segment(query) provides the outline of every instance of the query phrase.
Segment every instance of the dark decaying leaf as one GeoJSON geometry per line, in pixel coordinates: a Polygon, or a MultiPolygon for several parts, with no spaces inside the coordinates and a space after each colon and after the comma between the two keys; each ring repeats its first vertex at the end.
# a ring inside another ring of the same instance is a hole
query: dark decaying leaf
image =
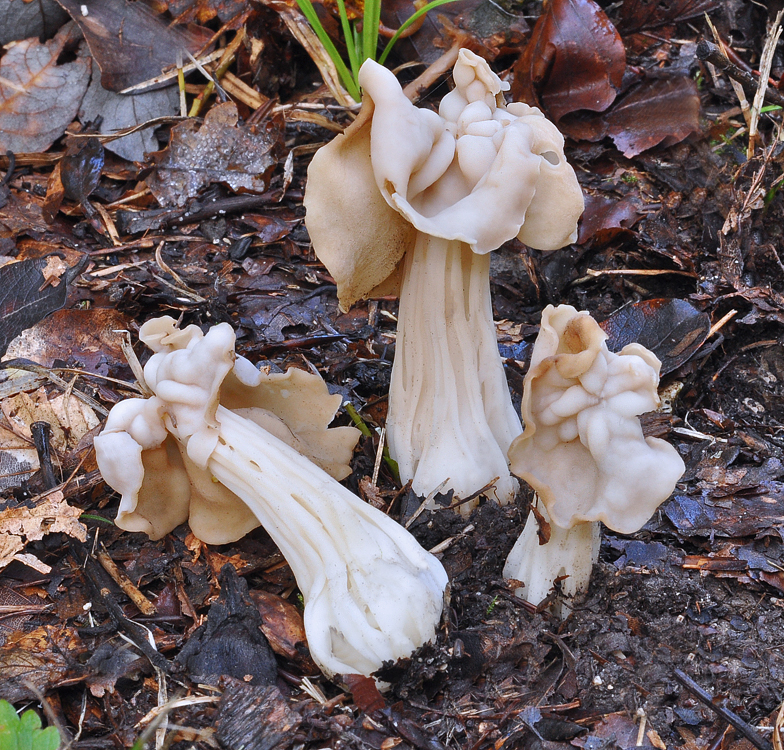
{"type": "Polygon", "coordinates": [[[33,2],[26,0],[0,0],[0,18],[3,22],[0,26],[0,46],[12,41],[29,39],[33,37],[50,38],[68,17],[54,0],[37,0],[33,2]]]}
{"type": "Polygon", "coordinates": [[[605,244],[618,235],[624,233],[629,234],[632,227],[641,215],[634,200],[629,197],[617,199],[600,194],[585,193],[585,209],[580,221],[579,234],[577,244],[583,245],[590,241],[596,244],[605,244]]]}
{"type": "Polygon", "coordinates": [[[60,177],[64,190],[65,197],[83,204],[99,183],[104,163],[104,149],[96,137],[85,139],[76,139],[69,144],[65,154],[60,163],[60,177]]]}
{"type": "Polygon", "coordinates": [[[600,112],[606,110],[615,99],[621,86],[626,64],[625,49],[619,34],[602,9],[592,0],[551,0],[535,25],[530,42],[514,67],[514,81],[512,85],[512,98],[534,104],[541,103],[557,125],[565,115],[581,110],[600,112]]]}
{"type": "Polygon", "coordinates": [[[662,362],[661,374],[672,371],[688,360],[699,348],[706,339],[711,326],[710,317],[694,308],[690,303],[679,299],[653,299],[639,302],[623,307],[600,324],[608,337],[607,346],[612,351],[618,351],[628,344],[636,342],[651,350],[662,362]]]}
{"type": "Polygon", "coordinates": [[[676,23],[696,17],[716,8],[719,4],[718,0],[670,0],[666,2],[653,2],[649,0],[626,0],[620,4],[618,11],[619,16],[618,27],[622,32],[627,33],[656,28],[665,25],[676,23]]]}
{"type": "Polygon", "coordinates": [[[79,275],[86,262],[86,255],[83,261],[67,271],[57,284],[48,283],[43,271],[47,264],[46,259],[26,260],[0,267],[0,355],[4,354],[9,343],[24,330],[36,324],[47,315],[59,309],[65,304],[69,283],[79,275]]]}
{"type": "MultiPolygon", "coordinates": [[[[177,86],[170,86],[133,95],[124,95],[104,89],[100,81],[100,72],[98,66],[94,63],[92,79],[79,109],[79,119],[83,124],[94,123],[101,134],[111,134],[117,131],[144,123],[157,118],[179,114],[179,98],[177,86]]],[[[106,149],[130,161],[143,161],[146,153],[158,150],[160,146],[155,134],[155,128],[148,127],[104,144],[106,149]]]]}
{"type": "Polygon", "coordinates": [[[156,155],[157,167],[147,181],[149,188],[163,206],[182,206],[208,184],[219,182],[224,183],[236,192],[264,192],[269,182],[268,174],[276,163],[275,152],[282,134],[278,123],[273,121],[257,126],[238,125],[238,111],[234,102],[227,102],[211,108],[200,127],[195,120],[188,120],[172,128],[170,147],[156,155]]]}
{"type": "Polygon", "coordinates": [[[58,66],[58,59],[65,47],[75,41],[74,32],[79,33],[70,23],[51,40],[42,45],[36,38],[28,39],[12,46],[0,60],[0,153],[10,150],[16,152],[32,152],[45,151],[64,131],[67,125],[72,122],[89,83],[90,61],[82,57],[58,66]]]}
{"type": "Polygon", "coordinates": [[[689,77],[682,76],[673,78],[644,81],[616,103],[604,118],[607,124],[607,133],[625,157],[630,158],[657,145],[669,146],[679,142],[691,134],[699,131],[700,98],[696,83],[689,77]]]}
{"type": "Polygon", "coordinates": [[[754,536],[772,531],[779,536],[781,532],[781,519],[784,515],[784,495],[781,491],[781,484],[777,482],[778,490],[750,496],[742,494],[728,497],[722,502],[713,502],[701,495],[697,496],[676,495],[662,507],[664,514],[683,536],[698,536],[711,537],[715,535],[726,537],[735,537],[754,536]]]}
{"type": "Polygon", "coordinates": [[[355,703],[360,710],[367,713],[384,708],[386,706],[386,702],[379,691],[375,681],[372,677],[368,677],[360,675],[353,674],[351,675],[343,675],[343,680],[350,691],[355,703]]]}
{"type": "Polygon", "coordinates": [[[8,645],[0,648],[0,698],[13,703],[24,700],[37,699],[40,694],[50,689],[64,679],[69,671],[66,659],[62,652],[51,644],[41,641],[36,642],[37,650],[33,651],[29,642],[33,639],[28,638],[28,643],[8,645]]]}
{"type": "Polygon", "coordinates": [[[256,750],[271,750],[287,746],[286,738],[291,738],[302,720],[299,714],[292,710],[278,688],[274,686],[252,686],[233,680],[228,682],[219,703],[216,721],[216,738],[221,747],[227,750],[236,750],[241,747],[256,750]]]}
{"type": "Polygon", "coordinates": [[[184,666],[190,677],[197,682],[214,682],[222,675],[227,675],[254,685],[269,685],[274,683],[277,673],[275,658],[261,629],[262,622],[260,614],[250,601],[246,582],[237,576],[235,569],[227,563],[221,570],[220,577],[221,590],[219,597],[210,607],[206,622],[195,631],[177,657],[177,661],[184,666]]]}
{"type": "Polygon", "coordinates": [[[178,53],[187,62],[186,50],[192,54],[196,54],[208,38],[193,31],[170,27],[148,7],[144,0],[129,3],[124,0],[58,0],[82,30],[91,52],[102,72],[101,79],[102,86],[107,90],[119,91],[160,75],[163,69],[176,65],[178,53]]]}

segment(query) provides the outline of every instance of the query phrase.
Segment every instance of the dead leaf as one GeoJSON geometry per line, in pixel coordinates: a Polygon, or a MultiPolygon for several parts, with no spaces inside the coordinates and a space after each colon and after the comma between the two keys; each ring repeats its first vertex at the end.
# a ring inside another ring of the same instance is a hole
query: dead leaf
{"type": "Polygon", "coordinates": [[[669,146],[679,142],[691,134],[699,131],[700,98],[696,83],[689,77],[682,76],[673,78],[648,80],[644,81],[618,101],[606,115],[607,133],[624,156],[630,158],[657,145],[669,146]]]}
{"type": "Polygon", "coordinates": [[[640,217],[637,206],[632,198],[612,198],[606,195],[597,195],[585,193],[585,209],[580,221],[578,244],[583,245],[590,241],[597,245],[603,245],[620,235],[631,235],[630,229],[640,217]]]}
{"type": "Polygon", "coordinates": [[[24,633],[15,638],[10,638],[7,644],[0,649],[0,698],[13,702],[32,699],[37,700],[41,693],[45,693],[65,680],[69,672],[69,665],[64,652],[81,648],[80,640],[72,628],[39,627],[29,633],[24,633]]]}
{"type": "Polygon", "coordinates": [[[49,533],[64,533],[81,541],[87,541],[87,528],[79,520],[82,510],[68,505],[61,491],[49,493],[39,504],[32,507],[22,506],[0,509],[0,569],[8,565],[27,542],[40,540],[49,533]]]}
{"type": "Polygon", "coordinates": [[[186,50],[195,55],[211,35],[168,26],[165,20],[156,15],[144,1],[130,2],[123,0],[58,0],[82,30],[93,57],[102,71],[101,84],[107,90],[118,91],[159,76],[164,68],[176,65],[178,53],[187,62],[186,50]]]}
{"type": "Polygon", "coordinates": [[[43,200],[37,196],[12,190],[4,205],[0,206],[0,238],[14,238],[23,233],[46,233],[50,228],[45,221],[43,213],[43,200]]]}
{"type": "Polygon", "coordinates": [[[34,3],[27,0],[0,0],[0,18],[4,19],[0,27],[0,45],[4,45],[12,41],[34,38],[49,38],[61,27],[67,18],[67,14],[52,0],[38,0],[34,3]]]}
{"type": "Polygon", "coordinates": [[[305,674],[317,674],[319,670],[311,658],[308,648],[302,613],[291,603],[279,596],[263,590],[250,591],[250,597],[262,617],[262,630],[274,652],[287,658],[299,667],[305,674]]]}
{"type": "Polygon", "coordinates": [[[621,86],[626,64],[625,50],[619,34],[602,9],[592,0],[552,0],[537,21],[529,43],[514,67],[514,81],[512,85],[512,98],[534,104],[541,103],[557,125],[565,115],[581,110],[600,112],[606,110],[615,99],[621,86]]]}
{"type": "Polygon", "coordinates": [[[699,348],[706,339],[711,326],[710,316],[699,311],[686,301],[678,299],[655,299],[638,302],[623,307],[600,324],[609,337],[607,344],[610,351],[618,351],[628,344],[636,342],[651,350],[662,362],[661,374],[669,373],[688,360],[699,348]]]}
{"type": "Polygon", "coordinates": [[[268,184],[268,174],[277,162],[274,153],[281,134],[277,124],[269,123],[269,131],[262,126],[238,125],[238,111],[234,102],[227,102],[214,107],[209,111],[200,128],[195,120],[189,120],[172,128],[170,147],[156,155],[157,167],[147,181],[149,188],[163,206],[184,206],[188,199],[197,195],[202,188],[211,183],[223,182],[236,192],[263,192],[268,184]]]}
{"type": "MultiPolygon", "coordinates": [[[[100,133],[107,134],[144,123],[159,117],[179,115],[179,97],[177,87],[173,86],[132,95],[124,95],[102,88],[99,67],[94,62],[92,79],[79,109],[79,119],[83,124],[94,122],[100,133]]],[[[146,152],[154,152],[160,148],[155,128],[146,128],[103,144],[106,149],[130,161],[144,161],[146,152]]]]}
{"type": "Polygon", "coordinates": [[[64,26],[53,39],[42,45],[35,37],[13,45],[0,60],[0,151],[29,152],[45,151],[64,133],[66,126],[72,122],[89,83],[90,73],[90,61],[82,58],[60,65],[56,64],[66,45],[74,42],[74,34],[79,31],[71,24],[64,26]]]}
{"type": "Polygon", "coordinates": [[[115,309],[103,308],[92,308],[87,310],[77,309],[58,310],[48,317],[24,331],[9,344],[6,353],[6,359],[19,358],[31,360],[46,368],[52,367],[57,360],[69,362],[89,371],[106,375],[125,365],[125,359],[122,352],[123,330],[129,330],[130,322],[127,316],[115,309]]]}
{"type": "Polygon", "coordinates": [[[217,16],[224,24],[247,10],[247,0],[158,0],[159,4],[166,6],[171,14],[176,18],[179,23],[186,23],[197,22],[203,25],[217,16]]]}
{"type": "Polygon", "coordinates": [[[696,17],[716,8],[719,4],[717,0],[671,0],[665,3],[658,3],[647,0],[624,0],[618,9],[619,17],[618,28],[625,33],[635,32],[681,22],[696,17]]]}
{"type": "Polygon", "coordinates": [[[82,271],[83,263],[65,271],[65,283],[60,283],[56,286],[47,283],[47,279],[44,274],[48,261],[43,259],[21,261],[0,267],[0,354],[4,354],[10,342],[24,330],[37,323],[47,315],[61,308],[65,303],[69,283],[82,271]]]}

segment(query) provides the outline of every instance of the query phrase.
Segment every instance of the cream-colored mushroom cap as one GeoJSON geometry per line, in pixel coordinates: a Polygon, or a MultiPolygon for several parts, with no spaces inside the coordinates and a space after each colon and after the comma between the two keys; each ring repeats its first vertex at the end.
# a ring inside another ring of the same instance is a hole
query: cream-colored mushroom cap
{"type": "Polygon", "coordinates": [[[553,522],[565,530],[578,523],[600,521],[618,533],[632,533],[642,527],[673,490],[685,467],[676,449],[663,440],[644,436],[637,416],[658,407],[657,387],[660,363],[652,353],[638,344],[627,345],[619,354],[610,353],[605,343],[606,335],[587,312],[578,313],[572,306],[547,307],[543,312],[541,327],[525,382],[522,408],[525,431],[510,446],[509,456],[513,473],[525,479],[538,493],[553,522]]]}

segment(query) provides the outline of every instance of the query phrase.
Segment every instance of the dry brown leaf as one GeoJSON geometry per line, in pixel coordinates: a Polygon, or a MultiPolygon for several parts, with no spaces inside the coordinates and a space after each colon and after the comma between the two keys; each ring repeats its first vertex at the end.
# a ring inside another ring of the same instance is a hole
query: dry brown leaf
{"type": "Polygon", "coordinates": [[[76,27],[68,24],[51,40],[42,45],[35,37],[13,45],[0,61],[0,151],[29,152],[46,151],[63,133],[67,125],[72,122],[88,86],[90,75],[90,60],[83,57],[58,66],[57,59],[71,40],[76,27]]]}
{"type": "Polygon", "coordinates": [[[87,541],[87,527],[79,521],[81,510],[67,504],[61,491],[55,491],[46,496],[42,502],[32,507],[23,506],[0,509],[0,569],[9,564],[17,553],[23,549],[26,542],[40,540],[48,533],[64,533],[81,541],[87,541]]]}

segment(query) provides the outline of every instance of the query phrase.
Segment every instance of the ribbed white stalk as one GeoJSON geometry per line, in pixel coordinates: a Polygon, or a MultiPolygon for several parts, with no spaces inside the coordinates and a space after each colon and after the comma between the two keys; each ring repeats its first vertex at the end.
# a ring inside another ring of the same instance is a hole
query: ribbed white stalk
{"type": "Polygon", "coordinates": [[[447,575],[437,559],[422,549],[408,531],[384,514],[365,503],[299,453],[252,422],[218,406],[219,440],[206,465],[216,479],[246,503],[283,553],[292,570],[305,600],[304,622],[312,657],[326,674],[370,674],[387,661],[405,657],[433,637],[440,618],[447,575]]]}
{"type": "MultiPolygon", "coordinates": [[[[517,481],[510,475],[506,454],[512,440],[522,432],[521,422],[512,405],[493,323],[489,275],[489,254],[476,254],[465,244],[418,233],[415,248],[406,255],[400,302],[396,348],[389,399],[387,430],[391,454],[398,463],[402,482],[413,480],[413,491],[424,497],[449,478],[444,490],[453,489],[457,497],[469,496],[497,477],[495,497],[502,503],[510,502],[517,490],[517,481]]],[[[465,504],[460,511],[468,514],[473,506],[465,504]]]]}
{"type": "MultiPolygon", "coordinates": [[[[533,513],[529,515],[522,533],[509,554],[503,572],[504,578],[518,580],[525,586],[516,590],[516,595],[535,605],[543,601],[551,591],[555,580],[562,576],[569,576],[559,583],[561,591],[566,598],[587,590],[593,565],[597,562],[600,548],[600,524],[596,522],[577,523],[568,529],[563,529],[551,521],[544,506],[537,498],[538,508],[544,518],[550,525],[550,540],[544,545],[539,544],[537,521],[533,513]]],[[[565,616],[564,603],[561,599],[555,606],[557,616],[565,616]]]]}

